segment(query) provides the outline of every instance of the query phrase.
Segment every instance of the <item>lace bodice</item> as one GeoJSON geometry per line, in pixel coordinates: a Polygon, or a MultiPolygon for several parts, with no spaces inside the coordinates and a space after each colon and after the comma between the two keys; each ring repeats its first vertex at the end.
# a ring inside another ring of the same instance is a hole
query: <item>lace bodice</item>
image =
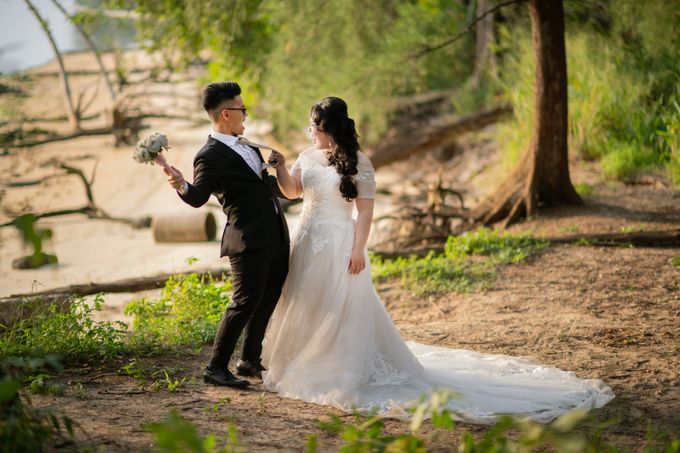
{"type": "MultiPolygon", "coordinates": [[[[291,169],[291,175],[300,176],[303,188],[303,208],[300,220],[314,219],[315,221],[334,220],[347,221],[352,219],[352,215],[354,203],[345,201],[340,192],[339,187],[341,176],[334,167],[329,166],[324,151],[315,149],[308,149],[301,153],[291,169]]],[[[358,173],[354,178],[357,188],[359,198],[373,198],[375,194],[375,173],[369,160],[363,153],[359,153],[358,173]]]]}

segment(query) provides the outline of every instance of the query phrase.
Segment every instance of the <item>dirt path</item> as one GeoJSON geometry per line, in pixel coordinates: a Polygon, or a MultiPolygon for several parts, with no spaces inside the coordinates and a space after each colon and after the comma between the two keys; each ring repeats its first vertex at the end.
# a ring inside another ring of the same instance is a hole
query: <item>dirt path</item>
{"type": "MultiPolygon", "coordinates": [[[[680,433],[680,272],[671,262],[679,250],[559,246],[551,248],[523,265],[504,266],[491,290],[470,294],[445,294],[435,297],[415,298],[395,283],[381,285],[378,290],[404,337],[409,340],[455,348],[529,357],[542,363],[573,371],[580,377],[602,379],[613,388],[617,398],[600,412],[600,418],[619,417],[622,421],[608,436],[611,440],[634,450],[641,449],[649,420],[659,430],[680,433]]],[[[89,437],[84,443],[103,447],[107,451],[145,451],[151,448],[153,438],[142,429],[144,424],[160,420],[174,407],[203,432],[226,433],[226,422],[235,423],[240,438],[250,451],[302,451],[307,433],[317,433],[323,450],[332,450],[339,445],[339,440],[320,429],[315,421],[340,412],[324,407],[282,398],[264,390],[258,381],[248,392],[211,387],[200,382],[200,371],[208,356],[205,349],[199,357],[155,357],[149,363],[172,368],[194,382],[182,386],[176,391],[141,391],[137,380],[115,374],[96,377],[96,369],[70,370],[60,381],[72,384],[64,397],[38,397],[39,404],[59,409],[79,422],[89,437]],[[77,381],[82,383],[82,392],[75,391],[77,381]]],[[[457,437],[441,432],[435,447],[449,449],[457,437]]],[[[408,428],[403,422],[389,421],[388,432],[403,432],[408,428]]],[[[481,427],[463,425],[464,429],[481,432],[481,427]]]]}

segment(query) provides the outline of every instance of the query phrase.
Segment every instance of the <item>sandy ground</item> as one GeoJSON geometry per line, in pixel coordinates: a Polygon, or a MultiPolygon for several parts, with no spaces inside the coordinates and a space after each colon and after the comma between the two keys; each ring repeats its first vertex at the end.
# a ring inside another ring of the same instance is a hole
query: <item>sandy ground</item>
{"type": "MultiPolygon", "coordinates": [[[[642,449],[648,421],[660,432],[680,433],[680,268],[671,264],[679,249],[614,248],[554,246],[523,264],[502,267],[490,289],[473,293],[416,297],[394,282],[380,284],[378,290],[405,339],[451,347],[523,356],[591,378],[602,379],[611,386],[618,397],[596,415],[601,419],[620,417],[620,423],[606,436],[616,443],[634,450],[642,449]]],[[[150,365],[170,367],[188,381],[175,392],[140,390],[138,381],[116,372],[122,364],[95,365],[69,370],[59,380],[68,385],[64,397],[38,396],[35,402],[64,412],[80,424],[79,442],[102,451],[150,451],[153,438],[142,429],[146,423],[161,420],[173,407],[198,426],[200,433],[226,433],[226,422],[233,422],[249,451],[302,451],[307,433],[318,433],[322,451],[335,450],[340,441],[319,428],[316,421],[336,412],[326,407],[283,399],[265,391],[257,381],[250,391],[236,391],[202,385],[199,378],[209,350],[192,358],[167,356],[148,359],[150,365]]],[[[45,249],[59,257],[59,265],[28,271],[13,270],[10,261],[26,253],[16,230],[0,228],[0,296],[89,282],[101,282],[187,270],[186,258],[197,257],[196,269],[225,266],[225,261],[218,258],[219,242],[158,244],[149,230],[74,215],[41,221],[39,225],[53,229],[54,237],[45,249]]],[[[138,164],[131,159],[132,148],[114,148],[110,137],[85,137],[24,150],[11,149],[0,156],[2,222],[10,220],[9,212],[34,212],[82,206],[85,201],[83,185],[73,176],[56,176],[37,186],[7,187],[7,182],[42,178],[56,173],[54,168],[41,165],[54,156],[91,174],[97,166],[93,189],[96,203],[112,215],[131,217],[186,212],[190,209],[168,187],[161,169],[138,164]]],[[[583,207],[547,211],[531,221],[513,227],[511,231],[529,231],[537,235],[566,235],[637,230],[668,230],[680,228],[680,192],[662,185],[626,186],[600,181],[596,168],[575,164],[571,172],[575,182],[587,182],[595,188],[583,207]]],[[[380,210],[387,210],[400,195],[416,193],[418,184],[436,177],[436,169],[443,168],[452,185],[463,190],[472,205],[501,175],[494,143],[483,134],[474,137],[475,158],[456,156],[444,164],[426,156],[390,166],[378,173],[379,188],[392,193],[379,196],[380,210]]],[[[167,159],[189,175],[194,154],[204,142],[209,126],[189,125],[184,121],[153,120],[149,130],[168,133],[172,146],[167,159]]],[[[105,319],[122,319],[122,306],[140,293],[108,295],[105,319]]],[[[441,433],[432,446],[444,452],[452,449],[459,435],[441,433]]],[[[251,138],[266,140],[266,128],[253,117],[251,138]]],[[[198,96],[194,83],[172,87],[184,97],[198,96]]],[[[54,95],[44,102],[49,112],[59,112],[58,99],[54,95]]],[[[403,422],[387,421],[388,432],[405,432],[403,422]]],[[[32,94],[22,107],[37,110],[41,105],[32,94]]],[[[480,436],[485,429],[464,424],[463,429],[480,436]]],[[[224,221],[218,209],[211,207],[218,220],[218,238],[224,221]]],[[[295,221],[294,211],[290,216],[291,227],[295,221]]],[[[424,432],[436,434],[430,426],[424,432]]]]}

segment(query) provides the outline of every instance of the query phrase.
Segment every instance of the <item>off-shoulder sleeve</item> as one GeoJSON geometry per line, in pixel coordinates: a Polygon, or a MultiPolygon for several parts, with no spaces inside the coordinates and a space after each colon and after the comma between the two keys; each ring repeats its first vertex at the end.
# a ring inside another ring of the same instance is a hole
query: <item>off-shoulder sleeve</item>
{"type": "Polygon", "coordinates": [[[358,172],[356,176],[356,181],[358,196],[358,198],[374,198],[376,190],[375,171],[369,159],[360,151],[357,168],[358,172]]]}

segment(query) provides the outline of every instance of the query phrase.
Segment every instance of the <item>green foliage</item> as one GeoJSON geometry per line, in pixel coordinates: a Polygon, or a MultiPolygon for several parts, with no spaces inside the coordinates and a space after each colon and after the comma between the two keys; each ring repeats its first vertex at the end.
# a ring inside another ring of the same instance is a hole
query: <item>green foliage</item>
{"type": "MultiPolygon", "coordinates": [[[[458,451],[466,453],[487,453],[545,451],[590,453],[601,452],[616,452],[619,448],[603,440],[603,434],[619,422],[613,419],[602,422],[582,410],[572,410],[547,425],[502,415],[478,439],[468,431],[459,432],[458,451]]],[[[447,402],[456,396],[455,392],[441,390],[422,398],[419,404],[412,408],[410,432],[396,435],[385,433],[384,419],[375,415],[355,413],[350,421],[334,415],[327,421],[318,421],[321,428],[342,440],[339,451],[345,453],[380,452],[405,453],[409,452],[420,453],[427,451],[428,443],[437,438],[438,432],[426,437],[420,432],[427,418],[434,428],[456,433],[455,415],[447,409],[447,402]]],[[[163,422],[147,424],[145,429],[155,435],[155,451],[167,453],[191,452],[202,453],[220,453],[249,451],[247,446],[240,443],[234,424],[228,423],[228,436],[224,446],[218,448],[215,433],[202,437],[194,426],[172,410],[163,422]]],[[[664,436],[656,438],[650,434],[647,441],[647,451],[661,451],[672,453],[680,452],[680,439],[664,436]]],[[[315,452],[320,448],[317,434],[306,435],[306,452],[315,452]]]]}
{"type": "Polygon", "coordinates": [[[444,255],[432,252],[422,258],[412,256],[408,258],[398,258],[394,260],[383,260],[375,256],[371,257],[373,278],[377,281],[383,281],[389,279],[398,278],[405,288],[414,291],[419,295],[447,291],[468,292],[483,287],[492,277],[491,267],[485,263],[470,263],[456,259],[451,259],[444,255]]]}
{"type": "MultiPolygon", "coordinates": [[[[147,51],[160,53],[168,68],[179,69],[198,59],[203,50],[209,50],[209,69],[211,80],[237,79],[248,96],[255,95],[262,75],[265,70],[272,39],[277,33],[272,26],[266,0],[207,0],[203,1],[169,0],[109,0],[113,7],[124,9],[134,9],[139,16],[137,23],[137,39],[147,51]]],[[[254,104],[256,99],[252,97],[245,97],[246,104],[254,104]]]]}
{"type": "Polygon", "coordinates": [[[454,0],[390,1],[367,2],[360,0],[298,0],[287,2],[272,0],[211,0],[200,2],[181,0],[110,0],[116,8],[134,8],[140,16],[138,23],[138,40],[149,50],[163,53],[165,59],[176,66],[196,59],[197,55],[208,55],[208,77],[209,81],[237,79],[246,93],[245,103],[252,105],[263,99],[262,107],[279,130],[285,131],[306,125],[311,104],[328,95],[341,96],[349,102],[351,114],[361,126],[361,136],[375,138],[385,126],[390,113],[389,103],[392,96],[450,87],[464,82],[471,72],[474,58],[472,34],[457,43],[418,58],[411,58],[413,52],[435,41],[440,41],[464,27],[474,9],[454,0]]]}
{"type": "MultiPolygon", "coordinates": [[[[482,437],[478,440],[469,432],[461,432],[459,438],[458,451],[468,453],[550,451],[565,452],[588,452],[617,451],[616,447],[602,440],[602,433],[616,424],[615,420],[597,422],[584,411],[575,410],[567,413],[548,424],[544,424],[503,416],[487,429],[482,437]]],[[[443,391],[433,393],[413,409],[410,434],[395,436],[383,434],[384,424],[380,418],[355,414],[355,423],[346,423],[336,416],[331,417],[331,422],[321,422],[321,427],[334,434],[341,436],[344,442],[339,451],[346,452],[425,452],[430,438],[426,438],[420,434],[425,418],[429,417],[433,427],[450,431],[456,431],[455,416],[446,409],[446,403],[453,394],[443,391]]],[[[673,441],[667,446],[673,449],[673,441]]]]}
{"type": "Polygon", "coordinates": [[[344,453],[375,452],[426,452],[423,440],[409,434],[396,436],[383,433],[384,425],[383,419],[378,416],[368,417],[358,414],[354,414],[356,424],[347,423],[337,416],[332,416],[330,422],[319,422],[321,428],[340,436],[344,442],[339,451],[344,453]]]}
{"type": "Polygon", "coordinates": [[[445,256],[459,258],[474,256],[488,256],[493,262],[505,264],[522,262],[530,255],[546,247],[548,243],[525,234],[514,235],[506,232],[500,234],[488,228],[482,228],[472,233],[468,233],[455,237],[449,237],[445,249],[445,256]]]}
{"type": "Polygon", "coordinates": [[[150,347],[155,349],[183,345],[194,347],[200,347],[214,338],[218,324],[230,300],[228,293],[231,287],[230,281],[219,286],[210,275],[190,274],[185,276],[174,276],[168,280],[158,300],[138,299],[131,302],[125,307],[125,314],[134,316],[133,329],[131,343],[136,346],[150,347]]]}
{"type": "Polygon", "coordinates": [[[223,453],[242,452],[247,450],[240,445],[235,426],[232,424],[228,424],[228,437],[225,446],[218,448],[215,434],[210,434],[204,438],[200,436],[195,427],[190,423],[184,420],[174,409],[163,422],[148,424],[145,429],[155,435],[156,451],[164,453],[183,453],[187,452],[202,453],[223,453]]]}
{"type": "Polygon", "coordinates": [[[41,300],[26,302],[23,308],[32,313],[31,317],[18,320],[0,334],[0,357],[19,356],[29,356],[36,350],[49,354],[59,354],[68,363],[109,359],[125,351],[127,347],[124,342],[124,338],[127,326],[119,321],[111,322],[105,321],[99,322],[92,319],[92,312],[100,311],[104,301],[100,293],[90,304],[83,297],[73,297],[68,301],[66,310],[62,310],[59,304],[53,303],[47,305],[41,300]]]}
{"type": "MultiPolygon", "coordinates": [[[[567,16],[573,16],[567,24],[566,36],[569,108],[569,136],[570,150],[581,159],[600,161],[604,177],[624,181],[633,180],[641,173],[665,167],[673,180],[678,183],[680,175],[678,152],[680,121],[680,39],[677,25],[680,2],[658,0],[642,3],[631,0],[616,0],[602,6],[595,15],[590,7],[567,1],[567,16]],[[583,17],[594,18],[595,26],[583,17]]],[[[512,22],[500,28],[499,49],[505,54],[497,85],[503,90],[503,96],[514,106],[514,120],[499,126],[497,139],[503,148],[505,163],[515,163],[530,141],[533,110],[534,59],[531,38],[522,24],[512,22]]]]}
{"type": "Polygon", "coordinates": [[[262,82],[264,97],[267,101],[267,109],[276,127],[284,131],[307,124],[310,108],[313,103],[328,95],[340,96],[350,104],[350,114],[358,123],[362,137],[369,140],[376,139],[385,127],[390,113],[390,104],[393,96],[450,87],[465,80],[471,70],[472,58],[460,50],[470,43],[470,38],[420,58],[410,58],[413,51],[449,35],[464,24],[466,12],[461,3],[448,0],[430,0],[414,2],[390,1],[367,2],[360,0],[332,0],[321,3],[315,0],[300,0],[293,2],[269,2],[273,29],[277,30],[262,82]]]}
{"type": "Polygon", "coordinates": [[[592,195],[594,191],[594,190],[593,186],[587,183],[575,183],[574,187],[578,194],[582,197],[588,197],[592,195]]]}
{"type": "Polygon", "coordinates": [[[672,265],[677,267],[680,266],[680,255],[679,255],[672,257],[672,265]]]}
{"type": "Polygon", "coordinates": [[[165,390],[173,392],[184,386],[186,382],[187,376],[185,375],[180,379],[176,377],[182,370],[164,366],[159,366],[152,364],[148,364],[141,358],[135,357],[119,369],[119,373],[132,377],[138,381],[141,389],[149,389],[154,391],[165,390]]]}
{"type": "Polygon", "coordinates": [[[32,248],[32,253],[29,258],[29,262],[23,267],[36,268],[46,264],[56,263],[58,261],[56,256],[42,252],[42,245],[44,240],[49,240],[52,236],[52,230],[48,229],[41,229],[34,227],[37,219],[34,214],[29,213],[19,216],[12,221],[14,225],[20,232],[23,242],[32,248]]]}
{"type": "Polygon", "coordinates": [[[495,266],[502,264],[518,263],[547,246],[546,242],[524,235],[499,234],[489,229],[484,228],[456,237],[449,237],[443,253],[437,254],[433,252],[422,258],[414,257],[385,260],[375,256],[371,257],[373,278],[379,281],[398,277],[405,286],[419,294],[447,291],[457,291],[462,292],[471,291],[486,286],[493,279],[495,266]],[[472,257],[486,257],[483,261],[472,257]]]}
{"type": "Polygon", "coordinates": [[[0,362],[0,453],[23,451],[45,451],[58,440],[62,443],[73,439],[74,433],[74,428],[72,420],[65,416],[59,416],[48,410],[34,408],[28,396],[19,392],[23,381],[30,380],[30,376],[44,374],[44,370],[49,369],[60,370],[61,366],[54,356],[45,357],[5,358],[0,362]]]}

